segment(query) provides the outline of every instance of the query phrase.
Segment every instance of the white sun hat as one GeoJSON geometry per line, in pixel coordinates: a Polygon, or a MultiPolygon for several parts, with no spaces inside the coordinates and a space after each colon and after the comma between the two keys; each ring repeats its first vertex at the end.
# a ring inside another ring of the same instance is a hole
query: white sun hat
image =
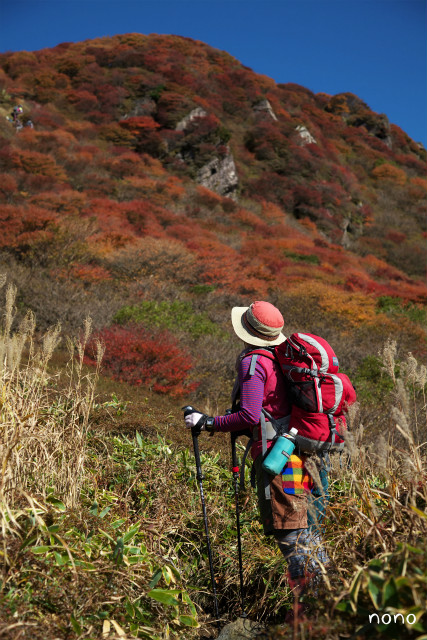
{"type": "Polygon", "coordinates": [[[286,340],[286,336],[281,332],[284,325],[284,320],[282,314],[275,306],[268,302],[262,301],[256,301],[248,307],[234,307],[231,312],[232,325],[237,336],[245,342],[251,345],[258,346],[273,346],[278,345],[286,340]]]}

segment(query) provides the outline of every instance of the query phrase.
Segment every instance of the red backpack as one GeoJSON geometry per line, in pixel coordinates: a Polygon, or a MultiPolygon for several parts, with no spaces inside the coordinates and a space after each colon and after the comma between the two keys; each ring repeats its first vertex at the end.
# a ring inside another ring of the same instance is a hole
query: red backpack
{"type": "Polygon", "coordinates": [[[338,359],[328,342],[319,336],[303,333],[294,333],[284,342],[273,350],[289,384],[292,406],[289,428],[295,427],[299,430],[296,441],[302,451],[338,451],[343,449],[344,443],[342,436],[346,429],[346,419],[344,413],[356,399],[356,393],[348,377],[344,374],[340,374],[338,359]]]}

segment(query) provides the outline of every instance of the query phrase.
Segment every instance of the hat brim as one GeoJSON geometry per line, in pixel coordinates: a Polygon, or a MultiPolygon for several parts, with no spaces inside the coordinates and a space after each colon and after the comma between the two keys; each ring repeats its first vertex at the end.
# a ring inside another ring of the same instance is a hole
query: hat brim
{"type": "Polygon", "coordinates": [[[260,338],[253,335],[247,330],[243,323],[242,318],[249,307],[233,307],[231,313],[231,318],[234,331],[238,337],[249,345],[260,346],[276,346],[282,343],[286,340],[286,336],[282,333],[274,340],[269,340],[260,338]]]}

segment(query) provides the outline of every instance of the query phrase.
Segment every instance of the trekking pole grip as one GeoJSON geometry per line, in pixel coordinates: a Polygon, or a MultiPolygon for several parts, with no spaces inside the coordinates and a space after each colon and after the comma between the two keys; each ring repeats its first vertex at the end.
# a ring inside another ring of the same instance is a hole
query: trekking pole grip
{"type": "Polygon", "coordinates": [[[184,417],[185,417],[190,414],[194,412],[195,411],[193,407],[191,405],[187,405],[182,408],[182,409],[184,413],[184,417]]]}
{"type": "MultiPolygon", "coordinates": [[[[204,479],[201,468],[200,454],[199,449],[198,441],[198,437],[201,431],[198,427],[192,427],[191,430],[194,451],[196,464],[196,478],[200,481],[204,479]]],[[[184,417],[194,412],[196,410],[190,405],[185,406],[181,409],[184,411],[184,417]]]]}
{"type": "MultiPolygon", "coordinates": [[[[182,409],[184,413],[184,418],[193,413],[196,412],[196,409],[190,405],[188,405],[182,408],[182,409]]],[[[195,426],[191,428],[191,430],[193,435],[199,435],[200,433],[200,429],[195,426]]]]}

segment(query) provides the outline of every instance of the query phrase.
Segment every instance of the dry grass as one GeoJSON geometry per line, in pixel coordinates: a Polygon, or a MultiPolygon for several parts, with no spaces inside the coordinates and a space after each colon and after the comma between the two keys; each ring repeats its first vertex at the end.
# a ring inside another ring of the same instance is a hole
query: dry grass
{"type": "Polygon", "coordinates": [[[58,493],[67,506],[75,506],[87,472],[85,465],[90,412],[93,404],[95,386],[102,357],[102,346],[98,344],[98,369],[93,373],[83,374],[83,359],[84,349],[91,331],[91,322],[87,318],[80,338],[74,341],[68,339],[69,362],[64,372],[55,374],[49,373],[48,366],[54,351],[60,341],[60,325],[56,326],[46,332],[41,338],[37,338],[35,320],[31,311],[27,314],[16,331],[12,330],[15,313],[16,289],[10,284],[7,288],[3,326],[0,331],[0,385],[1,389],[0,406],[1,415],[0,456],[1,471],[0,480],[0,500],[4,508],[12,507],[23,493],[30,493],[45,498],[49,490],[58,493]]]}

